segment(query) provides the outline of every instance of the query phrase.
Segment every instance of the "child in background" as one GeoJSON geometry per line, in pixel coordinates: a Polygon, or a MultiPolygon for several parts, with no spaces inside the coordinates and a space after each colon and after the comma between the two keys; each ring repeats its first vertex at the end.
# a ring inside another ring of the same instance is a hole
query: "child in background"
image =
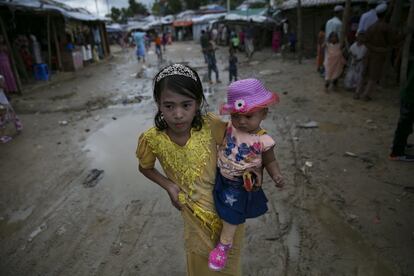
{"type": "Polygon", "coordinates": [[[213,84],[212,77],[212,73],[214,70],[216,77],[216,83],[221,83],[219,76],[219,72],[217,66],[217,62],[215,54],[216,48],[215,43],[211,40],[210,39],[206,53],[207,62],[208,66],[208,75],[209,83],[212,84],[213,84]]]}
{"type": "Polygon", "coordinates": [[[261,187],[262,170],[264,166],[277,187],[283,187],[283,178],[273,151],[275,142],[260,125],[267,115],[269,106],[278,102],[277,94],[268,91],[258,79],[245,79],[231,83],[228,89],[227,102],[221,109],[222,113],[231,115],[231,120],[228,124],[224,141],[219,148],[218,157],[218,168],[213,195],[216,210],[223,223],[219,241],[214,249],[209,254],[209,269],[219,271],[225,268],[228,254],[232,246],[236,229],[245,222],[246,218],[255,218],[267,212],[267,199],[261,187]]]}
{"type": "Polygon", "coordinates": [[[346,75],[344,82],[346,89],[356,89],[357,91],[361,90],[362,86],[363,73],[365,68],[365,59],[367,52],[367,47],[363,44],[363,40],[364,32],[359,32],[357,38],[357,39],[351,46],[349,50],[351,56],[349,68],[346,75]]]}
{"type": "Polygon", "coordinates": [[[238,35],[234,32],[232,32],[231,35],[231,48],[233,48],[236,52],[236,50],[240,50],[239,47],[240,41],[238,35]]]}
{"type": "Polygon", "coordinates": [[[328,42],[326,45],[326,50],[325,54],[326,54],[324,62],[325,74],[325,92],[328,92],[331,85],[331,83],[334,87],[338,87],[337,86],[338,79],[342,73],[344,68],[345,62],[339,40],[338,34],[335,32],[331,32],[328,38],[328,42]]]}
{"type": "Polygon", "coordinates": [[[317,55],[316,59],[317,71],[322,74],[324,73],[323,62],[324,62],[325,44],[325,24],[323,24],[320,28],[320,30],[318,34],[317,45],[317,55]]]}
{"type": "Polygon", "coordinates": [[[134,32],[132,35],[133,38],[136,45],[136,54],[138,61],[141,61],[141,58],[144,64],[145,62],[145,44],[144,39],[145,33],[141,32],[134,32]]]}
{"type": "Polygon", "coordinates": [[[162,46],[161,38],[158,34],[156,32],[154,41],[155,45],[155,52],[157,56],[159,62],[163,61],[162,60],[162,53],[161,44],[162,46]]]}
{"type": "Polygon", "coordinates": [[[231,47],[230,46],[229,53],[229,83],[231,83],[234,77],[235,82],[236,80],[237,82],[237,66],[238,60],[236,55],[235,54],[235,50],[231,47]]]}

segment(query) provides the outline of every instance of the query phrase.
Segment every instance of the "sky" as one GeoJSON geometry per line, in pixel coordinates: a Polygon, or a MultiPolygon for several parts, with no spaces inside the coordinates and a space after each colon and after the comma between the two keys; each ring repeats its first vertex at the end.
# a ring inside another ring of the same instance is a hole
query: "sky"
{"type": "MultiPolygon", "coordinates": [[[[91,12],[96,15],[97,13],[96,2],[98,6],[99,16],[103,16],[109,12],[111,7],[115,7],[119,8],[128,6],[128,0],[58,0],[61,2],[69,5],[73,7],[80,7],[85,8],[91,12]],[[109,4],[109,8],[108,10],[108,6],[109,4]]],[[[138,0],[135,2],[143,3],[146,7],[147,5],[148,10],[151,10],[152,4],[155,1],[151,0],[138,0]]]]}

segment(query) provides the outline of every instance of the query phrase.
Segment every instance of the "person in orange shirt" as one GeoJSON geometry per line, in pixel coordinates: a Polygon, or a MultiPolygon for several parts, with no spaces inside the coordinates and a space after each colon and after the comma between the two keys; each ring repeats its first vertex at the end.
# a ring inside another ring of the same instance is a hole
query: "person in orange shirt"
{"type": "Polygon", "coordinates": [[[161,43],[161,38],[157,32],[155,35],[154,43],[155,41],[155,51],[159,61],[162,61],[162,51],[161,47],[162,41],[161,43]]]}

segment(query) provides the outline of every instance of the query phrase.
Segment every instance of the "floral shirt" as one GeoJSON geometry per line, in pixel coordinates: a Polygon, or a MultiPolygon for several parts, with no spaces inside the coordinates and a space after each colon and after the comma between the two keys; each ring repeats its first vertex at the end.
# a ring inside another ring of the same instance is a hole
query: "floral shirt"
{"type": "Polygon", "coordinates": [[[218,166],[222,175],[227,178],[232,179],[242,176],[245,170],[249,168],[258,168],[262,166],[262,153],[272,148],[275,144],[274,140],[264,131],[260,131],[259,133],[255,134],[239,131],[229,122],[227,127],[225,139],[219,149],[218,158],[218,166]]]}

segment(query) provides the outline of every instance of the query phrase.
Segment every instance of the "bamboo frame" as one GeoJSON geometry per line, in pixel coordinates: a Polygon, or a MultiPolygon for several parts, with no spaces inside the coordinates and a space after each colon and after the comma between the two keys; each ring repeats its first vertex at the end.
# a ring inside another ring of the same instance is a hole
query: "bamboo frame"
{"type": "Polygon", "coordinates": [[[59,41],[58,43],[57,33],[56,24],[52,24],[52,29],[54,41],[56,50],[58,65],[58,70],[61,71],[62,71],[63,66],[62,64],[62,60],[60,50],[59,41]]]}
{"type": "Polygon", "coordinates": [[[51,48],[51,33],[50,20],[50,16],[48,13],[47,18],[47,31],[48,49],[48,64],[49,72],[51,72],[51,61],[52,57],[51,48]]]}

